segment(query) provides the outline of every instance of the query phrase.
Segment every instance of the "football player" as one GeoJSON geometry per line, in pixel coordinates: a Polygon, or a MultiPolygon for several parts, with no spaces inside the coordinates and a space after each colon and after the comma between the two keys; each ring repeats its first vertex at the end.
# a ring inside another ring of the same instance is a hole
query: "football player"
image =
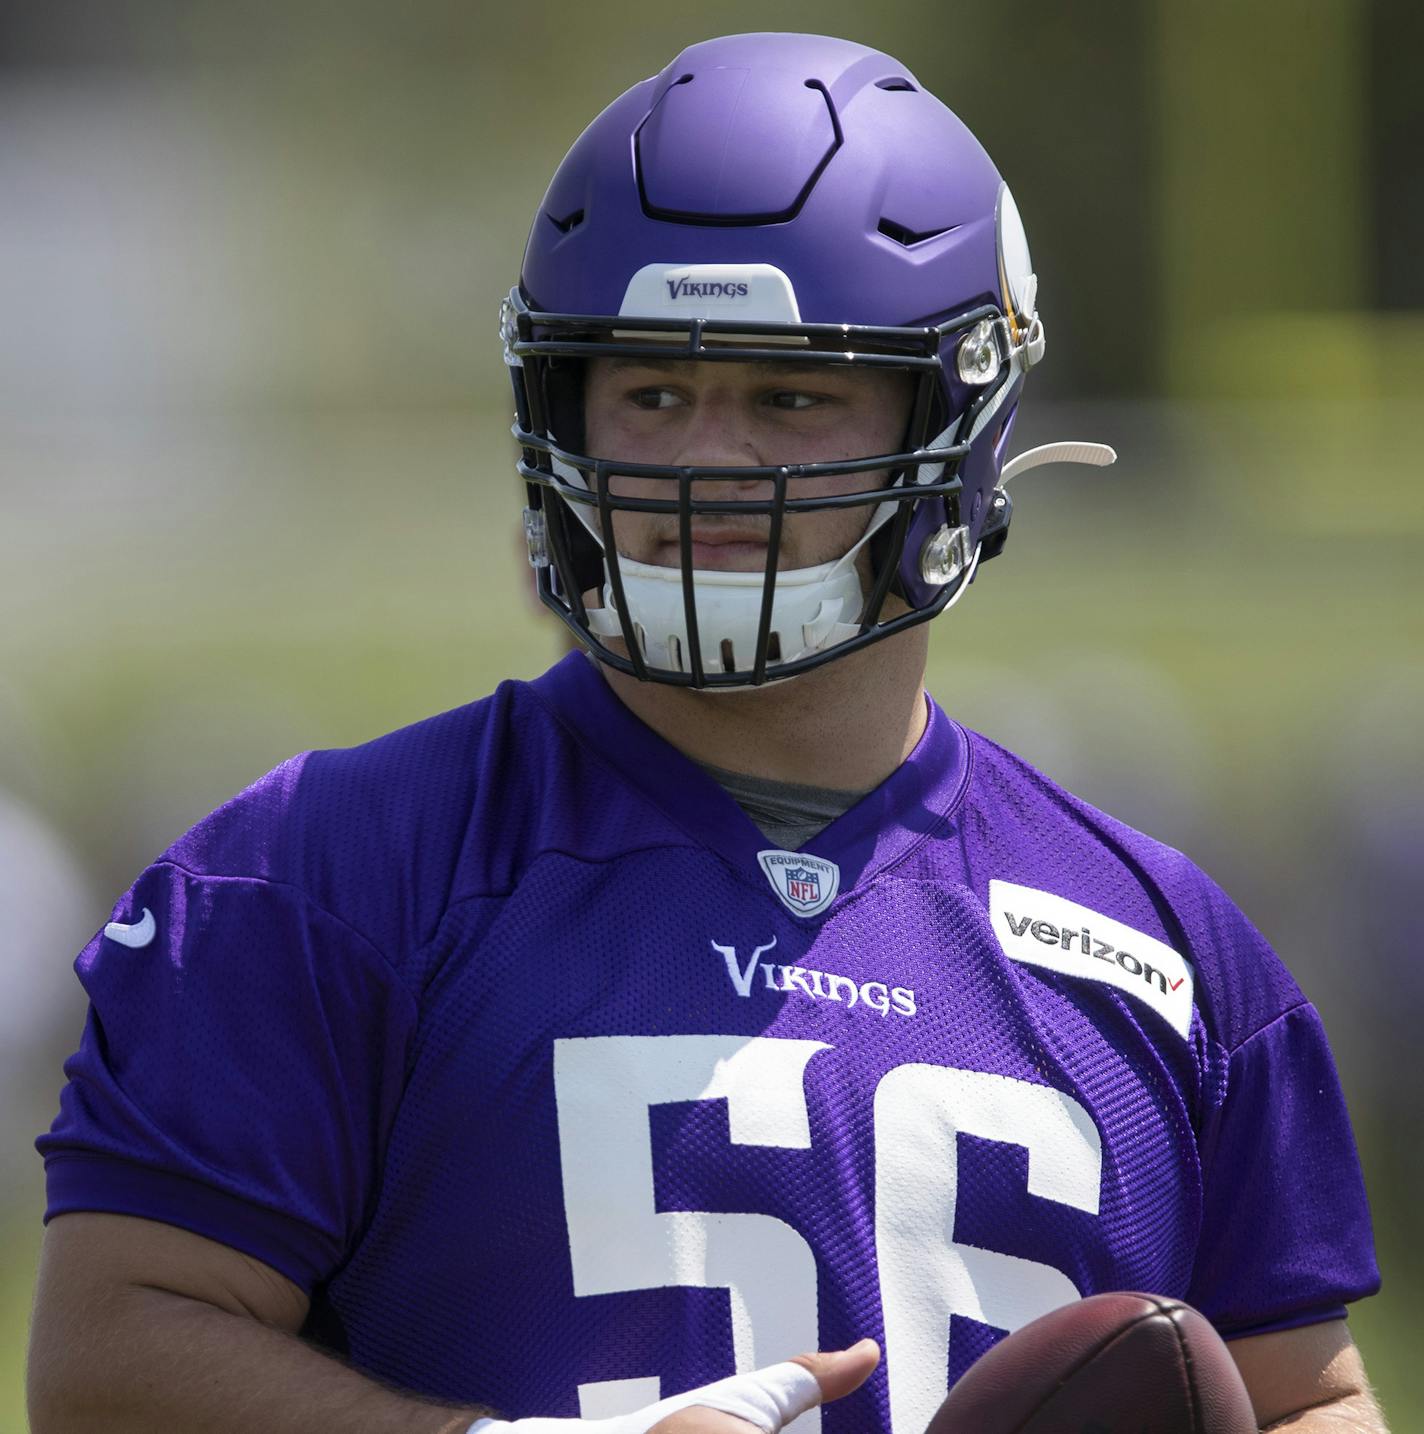
{"type": "Polygon", "coordinates": [[[1075,442],[1008,458],[1020,391],[1046,345],[1025,231],[1009,188],[966,127],[892,57],[838,39],[766,33],[695,45],[605,109],[572,148],[541,203],[501,328],[515,399],[528,547],[542,596],[580,645],[544,676],[356,749],[298,756],[210,816],[143,873],[77,963],[92,1009],[45,1153],[49,1218],[34,1328],[31,1387],[36,1430],[460,1431],[492,1410],[532,1430],[594,1419],[631,1434],[668,1415],[688,1427],[921,1433],[951,1384],[988,1346],[1048,1309],[1096,1291],[1137,1288],[1187,1298],[1230,1340],[1262,1425],[1382,1430],[1343,1316],[1377,1285],[1368,1212],[1347,1116],[1319,1018],[1257,931],[1189,860],[1088,806],[924,696],[928,620],[955,603],[1007,540],[1010,476],[1044,460],[1110,461],[1110,450],[1075,442]]]}

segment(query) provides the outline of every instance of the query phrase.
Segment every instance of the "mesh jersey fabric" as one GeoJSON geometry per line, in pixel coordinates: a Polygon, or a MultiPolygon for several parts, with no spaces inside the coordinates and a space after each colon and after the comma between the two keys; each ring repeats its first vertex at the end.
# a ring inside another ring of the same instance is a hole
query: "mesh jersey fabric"
{"type": "Polygon", "coordinates": [[[1229,1336],[1330,1318],[1378,1284],[1362,1180],[1333,1064],[1316,1013],[1246,917],[1187,859],[1101,814],[932,705],[926,734],[903,766],[806,845],[840,870],[839,895],[814,919],[791,912],[756,863],[765,838],[712,779],[633,718],[579,654],[539,678],[355,749],[296,757],[210,816],[148,868],[113,910],[117,921],[154,913],[158,935],[138,951],[96,936],[76,963],[91,1009],[44,1152],[51,1215],[98,1209],[169,1221],[253,1254],[312,1293],[314,1329],[372,1376],[424,1394],[487,1403],[507,1416],[579,1414],[584,1402],[643,1402],[806,1349],[880,1338],[887,1358],[865,1387],[797,1427],[918,1433],[950,1382],[1004,1332],[1074,1295],[1130,1287],[1190,1298],[1229,1336]],[[1173,952],[1192,1000],[1185,1020],[1165,1020],[1152,988],[1085,954],[1034,913],[1067,900],[1125,948],[1173,952]],[[1041,941],[1060,971],[1023,959],[1004,929],[1041,941]]]}
{"type": "Polygon", "coordinates": [[[705,764],[699,764],[737,804],[774,847],[792,851],[799,849],[865,796],[865,791],[839,789],[784,782],[729,771],[705,764]]]}

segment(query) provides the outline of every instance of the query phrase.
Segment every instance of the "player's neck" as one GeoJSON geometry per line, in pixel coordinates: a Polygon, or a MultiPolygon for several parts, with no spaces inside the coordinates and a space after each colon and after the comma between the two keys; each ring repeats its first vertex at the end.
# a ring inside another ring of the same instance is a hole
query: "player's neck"
{"type": "Polygon", "coordinates": [[[927,627],[921,625],[791,680],[754,691],[700,692],[639,681],[608,668],[602,669],[613,691],[635,715],[688,757],[702,764],[772,780],[846,790],[874,788],[900,765],[922,735],[928,715],[923,690],[927,647],[927,627]]]}

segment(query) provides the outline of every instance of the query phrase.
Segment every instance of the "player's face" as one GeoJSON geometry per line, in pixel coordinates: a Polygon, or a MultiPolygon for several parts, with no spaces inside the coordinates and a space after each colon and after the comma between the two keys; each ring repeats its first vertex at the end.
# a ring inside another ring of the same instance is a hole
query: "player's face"
{"type": "MultiPolygon", "coordinates": [[[[585,392],[587,450],[602,457],[632,462],[709,467],[765,466],[862,458],[899,450],[907,427],[913,384],[906,372],[808,364],[609,358],[590,362],[585,392]]],[[[864,531],[875,505],[864,505],[788,516],[783,527],[778,568],[796,570],[843,556],[864,531]]],[[[730,514],[699,516],[692,521],[693,568],[749,571],[765,569],[770,516],[730,514]]],[[[652,566],[680,566],[677,515],[622,512],[615,516],[615,534],[621,554],[652,566]]],[[[807,497],[867,491],[886,482],[885,473],[861,473],[844,476],[793,478],[788,496],[807,497]]],[[[694,484],[692,498],[755,501],[773,496],[770,479],[741,482],[709,481],[694,484]]],[[[676,496],[672,480],[612,477],[609,485],[614,494],[661,498],[676,496]]]]}

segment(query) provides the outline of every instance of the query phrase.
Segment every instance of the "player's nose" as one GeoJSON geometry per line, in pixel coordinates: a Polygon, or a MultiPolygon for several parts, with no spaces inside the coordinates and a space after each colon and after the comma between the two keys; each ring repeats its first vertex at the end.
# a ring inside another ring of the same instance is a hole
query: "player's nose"
{"type": "MultiPolygon", "coordinates": [[[[689,406],[687,418],[682,430],[675,462],[680,466],[708,468],[720,467],[731,468],[765,466],[765,461],[736,394],[713,391],[697,395],[689,406]]],[[[749,477],[744,480],[707,480],[694,484],[694,497],[705,499],[763,497],[756,489],[764,488],[768,497],[772,489],[771,480],[749,477]]]]}

